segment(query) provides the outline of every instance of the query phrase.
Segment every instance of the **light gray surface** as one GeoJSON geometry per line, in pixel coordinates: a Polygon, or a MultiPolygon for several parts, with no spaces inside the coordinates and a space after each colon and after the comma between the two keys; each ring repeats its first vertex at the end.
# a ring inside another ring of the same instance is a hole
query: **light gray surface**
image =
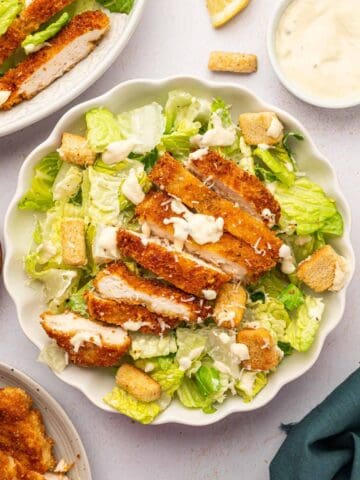
{"type": "MultiPolygon", "coordinates": [[[[234,415],[215,425],[197,429],[172,425],[160,427],[142,427],[119,415],[105,413],[96,409],[82,395],[53,376],[46,367],[35,362],[38,351],[24,336],[18,325],[14,307],[2,285],[0,292],[0,359],[21,369],[43,385],[64,407],[81,435],[92,466],[94,480],[130,479],[213,480],[230,480],[242,473],[249,480],[263,480],[268,478],[268,464],[284,438],[279,429],[279,424],[298,420],[319,402],[359,364],[360,329],[358,325],[360,310],[357,304],[359,295],[356,288],[358,277],[357,272],[348,293],[348,304],[343,321],[328,339],[319,360],[310,372],[284,388],[273,402],[263,409],[252,413],[234,415]]],[[[344,191],[353,209],[353,230],[352,237],[355,248],[360,244],[360,220],[357,214],[359,200],[360,108],[343,111],[328,111],[309,106],[295,99],[280,85],[271,68],[267,57],[265,41],[267,22],[273,1],[267,0],[254,0],[245,12],[222,30],[214,31],[210,26],[203,0],[148,0],[146,11],[138,30],[121,57],[100,80],[74,103],[96,96],[123,80],[140,77],[147,78],[159,78],[176,74],[191,74],[206,78],[235,81],[247,86],[265,99],[290,112],[307,126],[320,149],[335,166],[344,191]],[[208,73],[206,66],[209,50],[223,49],[256,53],[259,58],[259,70],[257,74],[246,77],[208,73]]],[[[0,212],[2,225],[7,206],[15,189],[18,170],[27,154],[47,136],[64,110],[32,127],[0,140],[1,175],[0,180],[0,212]]]]}

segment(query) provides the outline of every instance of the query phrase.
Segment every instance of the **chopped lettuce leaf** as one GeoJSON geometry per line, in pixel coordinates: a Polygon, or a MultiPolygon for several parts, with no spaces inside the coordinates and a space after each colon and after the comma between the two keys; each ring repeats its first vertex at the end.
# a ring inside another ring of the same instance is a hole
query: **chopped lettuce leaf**
{"type": "Polygon", "coordinates": [[[195,372],[201,366],[200,359],[206,354],[206,348],[209,332],[208,328],[204,328],[193,330],[186,328],[178,328],[176,331],[176,337],[178,348],[176,356],[176,359],[182,370],[187,372],[188,375],[195,372]]]}
{"type": "Polygon", "coordinates": [[[52,187],[62,164],[59,154],[56,151],[48,154],[36,165],[30,188],[27,193],[23,196],[18,205],[18,208],[22,210],[32,210],[42,212],[49,210],[54,204],[53,200],[52,187]]]}
{"type": "Polygon", "coordinates": [[[47,365],[56,373],[61,373],[65,369],[69,362],[68,353],[60,347],[57,344],[55,340],[51,340],[41,351],[38,357],[38,361],[47,365]]]}
{"type": "Polygon", "coordinates": [[[94,108],[87,112],[85,116],[87,128],[87,139],[91,149],[96,152],[104,152],[111,143],[121,140],[123,138],[120,131],[120,127],[114,114],[106,108],[100,107],[98,108],[94,108]]]}
{"type": "Polygon", "coordinates": [[[149,358],[162,356],[166,356],[177,351],[177,347],[175,338],[172,334],[156,337],[158,336],[149,335],[138,333],[131,334],[132,339],[132,343],[131,347],[130,352],[131,357],[135,360],[142,358],[149,358]]]}
{"type": "Polygon", "coordinates": [[[77,195],[80,189],[82,182],[83,175],[82,173],[82,169],[74,165],[63,163],[57,175],[54,183],[52,188],[53,192],[53,197],[54,201],[64,201],[66,202],[77,195]]]}
{"type": "Polygon", "coordinates": [[[90,281],[81,288],[76,292],[71,295],[68,301],[67,305],[72,311],[77,313],[81,315],[82,317],[87,318],[89,317],[86,300],[85,299],[84,294],[93,288],[93,283],[94,282],[90,281]]]}
{"type": "Polygon", "coordinates": [[[267,385],[268,379],[266,373],[262,372],[257,372],[243,371],[240,379],[236,384],[236,389],[239,395],[245,403],[251,402],[260,391],[267,385]]]}
{"type": "Polygon", "coordinates": [[[285,308],[289,311],[293,311],[303,303],[304,303],[304,297],[303,293],[296,285],[290,284],[282,291],[278,297],[278,300],[284,304],[285,308]]]}
{"type": "Polygon", "coordinates": [[[175,392],[179,387],[181,383],[184,376],[184,371],[180,370],[178,364],[173,362],[165,368],[159,368],[152,372],[150,372],[150,376],[156,381],[160,384],[162,391],[171,397],[173,396],[175,392]]]}
{"type": "Polygon", "coordinates": [[[135,0],[99,0],[97,1],[111,12],[129,14],[131,11],[133,7],[135,0]]]}
{"type": "Polygon", "coordinates": [[[341,236],[343,233],[343,219],[339,212],[338,211],[335,215],[325,221],[320,231],[323,234],[338,236],[341,236]]]}
{"type": "Polygon", "coordinates": [[[282,351],[285,357],[286,356],[290,356],[293,352],[294,349],[293,348],[289,343],[285,342],[278,342],[278,346],[282,351]]]}
{"type": "MultiPolygon", "coordinates": [[[[294,182],[296,177],[293,171],[293,165],[292,161],[287,152],[284,148],[279,147],[275,147],[267,150],[264,150],[260,148],[256,148],[254,151],[254,155],[260,159],[279,181],[283,183],[286,187],[290,187],[294,182]]],[[[266,178],[267,181],[273,181],[269,180],[266,178]]]]}
{"type": "Polygon", "coordinates": [[[216,410],[212,405],[214,401],[211,396],[202,395],[194,379],[188,377],[184,377],[183,381],[180,386],[176,393],[180,401],[186,408],[195,409],[201,408],[204,413],[214,413],[216,410]]]}
{"type": "Polygon", "coordinates": [[[25,259],[25,272],[34,280],[38,280],[42,282],[44,286],[45,302],[49,304],[50,310],[57,311],[76,289],[79,281],[79,273],[75,270],[69,270],[54,268],[50,268],[41,270],[37,270],[37,254],[29,254],[25,259]]]}
{"type": "MultiPolygon", "coordinates": [[[[50,24],[45,28],[33,34],[28,35],[22,43],[21,45],[27,53],[27,49],[31,46],[38,47],[42,45],[57,34],[70,20],[70,15],[65,11],[57,20],[50,24]]],[[[33,53],[30,49],[28,53],[33,53]]]]}
{"type": "Polygon", "coordinates": [[[176,132],[172,132],[174,133],[164,135],[162,138],[162,144],[165,150],[166,151],[171,153],[175,157],[180,159],[188,156],[190,152],[191,147],[190,138],[187,134],[176,132]]]}
{"type": "Polygon", "coordinates": [[[231,350],[231,345],[236,343],[236,336],[233,330],[218,328],[211,328],[208,337],[208,354],[214,362],[214,367],[218,369],[221,373],[234,378],[238,378],[240,373],[239,358],[234,355],[231,350]],[[226,336],[226,342],[224,342],[224,336],[226,336]]]}
{"type": "Polygon", "coordinates": [[[309,256],[316,250],[320,247],[326,245],[322,233],[316,232],[315,234],[303,236],[293,235],[286,236],[285,240],[290,246],[295,257],[297,263],[299,263],[305,259],[309,256]]]}
{"type": "Polygon", "coordinates": [[[306,296],[303,304],[299,306],[292,316],[292,321],[288,326],[286,332],[286,340],[296,351],[304,352],[308,350],[312,345],[319,327],[323,312],[325,307],[322,299],[309,296],[306,296]]]}
{"type": "Polygon", "coordinates": [[[162,112],[162,108],[158,103],[153,103],[119,115],[118,116],[118,122],[122,138],[132,140],[134,144],[133,153],[142,155],[151,151],[160,143],[165,127],[165,120],[162,112]]]}
{"type": "Polygon", "coordinates": [[[154,421],[161,411],[161,408],[158,403],[154,402],[145,403],[138,400],[120,388],[114,386],[113,390],[104,397],[104,402],[113,408],[125,415],[143,424],[148,424],[154,421]]]}
{"type": "MultiPolygon", "coordinates": [[[[230,111],[231,107],[231,106],[226,104],[221,98],[215,98],[212,103],[211,106],[211,111],[215,113],[221,118],[222,124],[225,127],[233,126],[234,125],[232,120],[230,111]]],[[[212,128],[211,119],[210,120],[210,124],[209,128],[212,128]]]]}
{"type": "Polygon", "coordinates": [[[290,322],[291,321],[288,313],[285,308],[284,304],[280,301],[276,299],[268,297],[265,303],[256,303],[249,309],[250,319],[247,315],[246,322],[248,325],[255,321],[257,326],[265,328],[270,331],[276,340],[277,341],[286,341],[286,329],[290,322]]]}
{"type": "MultiPolygon", "coordinates": [[[[280,223],[281,228],[286,229],[290,223],[295,223],[296,231],[297,235],[309,235],[325,227],[326,228],[327,221],[333,217],[338,213],[336,208],[335,201],[328,197],[320,186],[304,177],[296,180],[294,184],[289,188],[283,185],[279,184],[275,191],[275,198],[279,201],[282,212],[280,223]]],[[[342,233],[342,227],[336,230],[338,235],[342,233]]]]}
{"type": "Polygon", "coordinates": [[[205,396],[210,395],[219,391],[221,387],[220,380],[220,374],[217,369],[210,365],[202,365],[196,373],[195,372],[194,378],[198,388],[202,395],[205,396]]]}
{"type": "Polygon", "coordinates": [[[144,165],[144,169],[147,173],[151,171],[157,160],[159,156],[159,154],[157,148],[155,148],[151,151],[141,156],[132,156],[129,158],[133,158],[140,162],[144,165]]]}
{"type": "Polygon", "coordinates": [[[295,139],[299,141],[303,141],[304,140],[304,136],[302,134],[295,132],[287,132],[289,133],[285,134],[283,139],[282,142],[283,147],[285,148],[291,158],[292,154],[292,151],[289,143],[291,139],[295,139]]]}
{"type": "Polygon", "coordinates": [[[20,13],[24,6],[24,0],[2,0],[0,3],[0,36],[4,34],[17,16],[20,13]]]}
{"type": "Polygon", "coordinates": [[[253,292],[262,291],[268,296],[276,298],[281,292],[288,284],[286,276],[281,273],[277,270],[274,269],[262,276],[256,285],[252,287],[253,292]]]}
{"type": "MultiPolygon", "coordinates": [[[[165,129],[165,133],[168,134],[172,132],[177,131],[186,135],[189,137],[198,133],[202,125],[198,118],[203,111],[203,104],[189,93],[181,90],[175,90],[170,92],[169,93],[167,102],[164,111],[166,122],[165,129]]],[[[210,115],[210,108],[209,110],[209,117],[210,115]]]]}

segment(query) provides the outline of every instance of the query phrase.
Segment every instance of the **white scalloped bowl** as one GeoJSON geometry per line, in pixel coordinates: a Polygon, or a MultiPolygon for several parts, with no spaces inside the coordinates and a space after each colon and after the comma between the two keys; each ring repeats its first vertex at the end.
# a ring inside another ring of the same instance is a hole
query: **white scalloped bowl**
{"type": "MultiPolygon", "coordinates": [[[[227,102],[233,105],[233,114],[237,116],[242,112],[272,110],[277,113],[287,129],[300,132],[305,136],[305,141],[297,143],[295,151],[301,168],[309,173],[310,177],[324,187],[328,194],[335,199],[345,222],[345,232],[342,238],[335,239],[332,243],[338,252],[347,258],[349,265],[349,284],[354,270],[354,255],[350,240],[350,209],[341,191],[333,168],[317,149],[306,130],[294,117],[272,105],[267,104],[247,89],[234,84],[214,83],[202,81],[189,77],[177,77],[161,80],[136,80],[122,83],[103,95],[74,107],[62,117],[47,140],[34,150],[26,159],[20,171],[17,189],[6,216],[5,226],[6,255],[4,272],[5,284],[16,305],[21,327],[30,340],[41,349],[48,340],[38,321],[39,315],[46,307],[42,301],[41,288],[36,285],[29,285],[23,269],[23,258],[31,243],[34,220],[32,213],[17,210],[18,201],[28,188],[36,163],[45,155],[59,146],[62,132],[67,131],[83,133],[85,128],[83,115],[88,109],[99,106],[105,106],[116,112],[125,111],[155,101],[165,104],[168,91],[178,88],[189,90],[195,95],[211,98],[221,96],[227,102]]],[[[183,407],[176,401],[156,419],[156,424],[175,423],[199,426],[214,423],[234,412],[244,412],[258,409],[271,401],[283,386],[302,375],[314,365],[328,335],[339,323],[344,312],[346,288],[337,294],[326,293],[324,297],[326,305],[324,317],[312,348],[306,353],[298,353],[286,358],[275,373],[271,375],[267,387],[250,403],[246,404],[238,397],[229,398],[214,414],[209,415],[197,410],[190,410],[183,407]]],[[[103,396],[113,387],[114,379],[110,374],[98,369],[84,369],[71,365],[58,376],[63,381],[81,390],[89,400],[103,410],[112,411],[102,401],[103,396]]]]}
{"type": "Polygon", "coordinates": [[[129,16],[116,13],[110,14],[111,24],[109,32],[89,56],[83,60],[70,71],[64,75],[29,101],[25,101],[8,111],[0,111],[0,137],[10,134],[33,124],[50,115],[69,103],[93,84],[113,64],[132,36],[140,19],[145,6],[145,0],[137,0],[129,16]]]}

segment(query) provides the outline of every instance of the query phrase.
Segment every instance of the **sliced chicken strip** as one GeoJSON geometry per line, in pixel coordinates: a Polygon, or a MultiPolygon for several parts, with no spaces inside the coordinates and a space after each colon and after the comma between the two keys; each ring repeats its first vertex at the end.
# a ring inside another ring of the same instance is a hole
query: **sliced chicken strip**
{"type": "Polygon", "coordinates": [[[254,249],[255,253],[264,257],[268,256],[275,259],[279,258],[279,250],[282,244],[281,240],[259,220],[253,217],[243,210],[237,207],[231,202],[223,198],[209,188],[185,168],[182,164],[167,153],[160,158],[155,165],[149,176],[152,182],[156,184],[159,188],[181,199],[184,204],[200,213],[213,216],[217,218],[222,217],[224,221],[224,229],[236,237],[245,241],[254,249]]]}
{"type": "MultiPolygon", "coordinates": [[[[189,237],[184,244],[185,249],[191,253],[195,254],[207,261],[215,264],[234,279],[247,283],[254,282],[261,274],[275,266],[275,262],[271,257],[258,255],[254,251],[245,241],[236,238],[230,234],[224,233],[218,242],[199,245],[189,237]]],[[[169,224],[167,220],[172,217],[181,218],[181,215],[174,212],[171,207],[172,198],[164,192],[152,190],[146,197],[144,201],[138,205],[136,211],[140,223],[147,225],[154,234],[173,242],[174,240],[174,228],[173,224],[169,224]]]]}
{"type": "Polygon", "coordinates": [[[158,315],[149,311],[146,307],[139,305],[131,305],[115,301],[115,300],[103,298],[95,292],[87,292],[86,297],[87,307],[91,318],[107,323],[112,324],[119,325],[127,331],[137,331],[141,333],[148,334],[159,335],[175,328],[181,321],[177,319],[172,319],[158,315]]]}
{"type": "Polygon", "coordinates": [[[204,301],[180,291],[177,289],[163,284],[157,281],[139,277],[133,273],[121,262],[117,262],[110,265],[105,269],[98,273],[95,279],[94,284],[97,291],[102,297],[116,300],[131,305],[140,305],[144,306],[156,314],[173,319],[178,319],[193,323],[205,318],[211,314],[211,306],[207,305],[204,301]]]}
{"type": "Polygon", "coordinates": [[[27,36],[37,31],[41,25],[49,20],[55,15],[73,2],[73,0],[33,0],[27,7],[23,9],[19,16],[14,20],[4,35],[1,36],[0,45],[0,65],[10,56],[13,54],[27,36]]]}
{"type": "Polygon", "coordinates": [[[51,41],[49,45],[34,53],[16,67],[8,71],[0,80],[0,92],[6,100],[0,105],[0,110],[7,110],[26,99],[30,99],[76,65],[90,53],[105,34],[109,27],[109,18],[102,11],[88,11],[78,15],[51,41]]]}
{"type": "Polygon", "coordinates": [[[66,312],[59,314],[44,313],[41,317],[42,318],[41,325],[50,338],[54,339],[60,347],[64,349],[68,354],[71,361],[76,364],[85,367],[108,367],[117,364],[119,360],[129,349],[131,344],[131,340],[127,333],[121,327],[107,326],[100,323],[82,317],[72,312],[66,312]]]}
{"type": "Polygon", "coordinates": [[[187,162],[187,168],[199,178],[203,181],[208,181],[211,188],[225,198],[238,204],[240,208],[261,219],[270,227],[278,223],[281,211],[279,204],[272,194],[256,176],[249,173],[237,166],[234,162],[226,159],[214,151],[211,151],[199,159],[192,159],[187,162]]]}
{"type": "Polygon", "coordinates": [[[177,252],[174,247],[165,243],[158,239],[149,239],[143,235],[130,231],[120,229],[117,234],[118,247],[124,256],[128,256],[132,258],[146,269],[150,270],[158,276],[186,292],[197,296],[207,298],[206,291],[210,290],[215,292],[215,296],[223,284],[229,281],[231,277],[217,267],[209,264],[196,257],[185,252],[177,252]]]}

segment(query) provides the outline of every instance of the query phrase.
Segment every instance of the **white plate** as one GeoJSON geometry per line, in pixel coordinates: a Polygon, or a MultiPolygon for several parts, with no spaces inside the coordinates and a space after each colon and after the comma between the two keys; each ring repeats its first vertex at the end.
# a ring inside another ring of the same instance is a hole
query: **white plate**
{"type": "Polygon", "coordinates": [[[132,11],[129,16],[121,14],[110,14],[106,10],[111,19],[111,26],[109,32],[89,56],[31,100],[23,102],[9,111],[0,112],[0,137],[17,131],[35,123],[57,111],[82,93],[88,88],[111,66],[130,39],[139,21],[145,5],[145,0],[136,0],[132,11]]]}
{"type": "Polygon", "coordinates": [[[13,386],[21,388],[27,392],[33,400],[34,406],[41,412],[46,428],[48,436],[54,440],[55,444],[54,450],[55,456],[58,461],[62,458],[69,463],[76,462],[69,475],[70,480],[91,480],[92,478],[88,459],[83,445],[79,436],[69,418],[59,404],[39,385],[27,376],[14,368],[0,362],[0,388],[7,386],[13,386]]]}
{"type": "MultiPolygon", "coordinates": [[[[334,240],[333,245],[339,253],[347,258],[350,270],[349,282],[354,270],[354,255],[350,240],[350,210],[340,189],[334,170],[327,160],[318,151],[305,128],[291,115],[263,101],[245,88],[233,84],[213,83],[198,80],[188,77],[177,77],[158,81],[136,80],[121,84],[102,96],[76,106],[63,116],[48,139],[31,153],[25,161],[20,171],[17,190],[6,215],[5,226],[6,255],[4,272],[5,284],[16,305],[20,323],[25,333],[40,349],[48,340],[38,321],[39,315],[46,307],[42,304],[39,286],[29,286],[23,268],[22,260],[31,243],[34,221],[34,213],[17,210],[17,203],[28,188],[36,164],[45,154],[59,147],[62,131],[83,132],[85,127],[83,115],[88,109],[98,106],[105,106],[115,112],[125,111],[153,101],[164,103],[168,92],[173,89],[182,88],[190,91],[195,95],[211,98],[220,96],[227,102],[233,105],[233,115],[238,116],[241,112],[271,110],[276,112],[288,130],[301,132],[307,140],[297,143],[295,151],[301,168],[309,173],[312,179],[320,184],[336,201],[345,223],[345,232],[342,238],[334,240]]],[[[285,359],[275,374],[271,376],[268,384],[252,403],[244,404],[239,397],[228,399],[214,414],[208,415],[196,410],[185,409],[176,401],[156,420],[157,424],[172,422],[194,425],[205,425],[213,423],[234,412],[243,412],[253,410],[263,406],[275,397],[281,387],[305,373],[316,362],[327,336],[340,322],[345,307],[345,289],[337,294],[328,293],[324,295],[326,306],[324,317],[312,348],[306,353],[297,353],[285,359]]],[[[58,376],[64,381],[78,388],[95,404],[105,410],[110,410],[102,401],[103,396],[113,387],[114,379],[110,374],[105,374],[100,370],[90,370],[71,366],[58,376]]]]}

